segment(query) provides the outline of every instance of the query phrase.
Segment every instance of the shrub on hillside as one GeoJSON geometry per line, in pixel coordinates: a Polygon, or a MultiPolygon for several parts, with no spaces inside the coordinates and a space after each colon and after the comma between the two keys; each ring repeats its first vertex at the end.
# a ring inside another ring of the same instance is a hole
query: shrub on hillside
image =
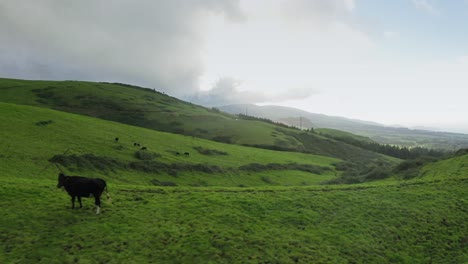
{"type": "Polygon", "coordinates": [[[160,181],[156,179],[152,179],[154,180],[151,180],[151,183],[156,186],[160,186],[173,187],[177,186],[177,184],[173,182],[167,181],[160,181]]]}
{"type": "Polygon", "coordinates": [[[389,169],[384,167],[374,167],[365,175],[364,179],[367,180],[377,180],[384,179],[390,176],[391,173],[389,169]]]}
{"type": "Polygon", "coordinates": [[[395,169],[395,172],[400,172],[409,170],[415,168],[419,168],[429,163],[437,161],[438,159],[430,157],[422,157],[420,158],[409,160],[404,161],[397,165],[395,169]]]}
{"type": "Polygon", "coordinates": [[[335,167],[337,171],[342,171],[342,174],[337,178],[324,182],[324,184],[353,184],[371,181],[376,180],[384,179],[390,176],[392,172],[392,166],[386,162],[381,160],[376,160],[371,164],[367,164],[346,162],[334,163],[335,167]]]}
{"type": "Polygon", "coordinates": [[[215,141],[223,143],[231,144],[232,142],[233,144],[232,137],[228,136],[215,136],[217,137],[213,137],[212,140],[215,141]]]}
{"type": "Polygon", "coordinates": [[[460,156],[467,155],[468,153],[468,148],[464,148],[466,149],[459,149],[455,154],[455,156],[460,156]]]}
{"type": "Polygon", "coordinates": [[[161,157],[161,155],[157,153],[144,150],[140,150],[135,152],[135,157],[140,160],[152,160],[156,158],[161,157]]]}
{"type": "Polygon", "coordinates": [[[221,167],[213,165],[201,164],[188,164],[178,163],[168,164],[156,161],[144,160],[142,161],[137,161],[129,163],[128,166],[131,170],[132,169],[149,173],[160,173],[165,172],[172,176],[178,175],[176,174],[181,171],[200,172],[209,174],[220,173],[225,172],[221,167]]]}
{"type": "Polygon", "coordinates": [[[117,169],[122,169],[126,167],[126,164],[118,160],[112,158],[101,156],[97,156],[93,154],[87,154],[81,155],[55,155],[48,161],[50,162],[59,164],[70,169],[71,168],[75,167],[79,170],[94,170],[109,171],[107,170],[113,171],[117,169]]]}
{"type": "Polygon", "coordinates": [[[45,121],[40,121],[36,123],[35,124],[35,125],[40,126],[45,126],[53,123],[53,122],[52,120],[49,120],[45,121]]]}
{"type": "Polygon", "coordinates": [[[404,161],[397,165],[394,171],[397,174],[403,179],[410,179],[419,176],[420,170],[422,167],[430,163],[434,162],[438,160],[437,158],[429,157],[422,157],[416,159],[404,161]]]}
{"type": "Polygon", "coordinates": [[[266,183],[269,184],[273,184],[273,181],[267,176],[261,176],[261,180],[266,183]]]}
{"type": "Polygon", "coordinates": [[[266,171],[271,170],[295,170],[307,172],[317,174],[321,174],[325,171],[330,170],[330,168],[326,167],[316,166],[318,165],[304,164],[293,163],[283,164],[274,163],[264,164],[255,163],[251,163],[249,164],[240,166],[239,169],[240,170],[256,172],[266,171]]]}
{"type": "Polygon", "coordinates": [[[200,146],[196,146],[198,147],[192,147],[196,150],[201,154],[206,155],[227,155],[228,153],[226,152],[213,149],[207,149],[200,146]]]}

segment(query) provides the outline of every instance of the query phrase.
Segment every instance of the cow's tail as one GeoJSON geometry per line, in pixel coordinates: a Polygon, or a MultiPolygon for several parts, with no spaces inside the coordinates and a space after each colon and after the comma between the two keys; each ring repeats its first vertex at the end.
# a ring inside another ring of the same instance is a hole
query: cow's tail
{"type": "Polygon", "coordinates": [[[105,188],[106,188],[107,201],[110,203],[112,202],[112,198],[109,192],[108,193],[107,184],[105,188]]]}

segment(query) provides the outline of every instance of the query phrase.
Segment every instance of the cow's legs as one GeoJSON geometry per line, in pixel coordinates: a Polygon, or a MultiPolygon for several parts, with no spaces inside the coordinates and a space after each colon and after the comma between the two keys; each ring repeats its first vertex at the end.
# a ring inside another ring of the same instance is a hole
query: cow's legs
{"type": "Polygon", "coordinates": [[[78,201],[80,205],[80,208],[82,208],[82,203],[81,198],[82,197],[78,196],[78,201]]]}
{"type": "Polygon", "coordinates": [[[71,197],[72,205],[72,209],[76,208],[75,207],[75,196],[73,196],[71,197]]]}
{"type": "Polygon", "coordinates": [[[96,212],[96,214],[98,214],[100,213],[100,194],[96,194],[96,193],[94,194],[95,198],[96,212]]]}

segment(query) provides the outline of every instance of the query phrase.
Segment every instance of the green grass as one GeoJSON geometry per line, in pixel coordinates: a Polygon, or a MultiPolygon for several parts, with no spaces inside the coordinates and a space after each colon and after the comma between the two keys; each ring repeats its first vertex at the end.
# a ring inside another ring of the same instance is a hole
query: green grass
{"type": "Polygon", "coordinates": [[[308,132],[302,132],[296,129],[285,128],[264,122],[240,119],[235,116],[185,102],[149,89],[112,84],[75,81],[36,81],[5,79],[0,79],[0,101],[4,102],[37,106],[85,115],[165,132],[175,133],[227,143],[300,152],[304,152],[356,162],[371,163],[382,156],[374,153],[308,132]]]}
{"type": "MultiPolygon", "coordinates": [[[[468,263],[468,176],[467,169],[468,154],[424,165],[418,177],[405,181],[392,178],[354,185],[317,185],[340,176],[334,164],[340,163],[341,159],[295,152],[276,151],[220,143],[194,137],[155,131],[150,129],[33,106],[0,103],[0,263],[468,263]],[[101,215],[93,214],[93,199],[83,199],[84,208],[71,210],[70,196],[56,187],[58,170],[47,161],[54,156],[72,163],[66,169],[67,173],[104,178],[113,199],[112,203],[103,202],[101,215]],[[148,173],[135,169],[136,165],[149,167],[148,173]],[[134,146],[135,141],[148,148],[145,152],[134,146]],[[173,183],[178,186],[167,187],[153,186],[173,183]],[[191,152],[189,157],[175,153],[191,152]],[[217,168],[210,172],[205,168],[217,168]],[[318,169],[318,173],[306,172],[318,169]]],[[[289,130],[274,130],[272,135],[283,139],[292,138],[309,150],[318,149],[330,156],[338,150],[350,166],[355,153],[358,161],[379,159],[382,165],[398,161],[368,152],[358,152],[327,139],[316,145],[316,135],[289,130]]],[[[30,105],[37,104],[35,96],[27,93],[32,89],[16,89],[22,85],[39,83],[4,79],[2,89],[0,97],[30,105]]],[[[115,95],[124,100],[133,100],[126,94],[128,87],[117,86],[115,95]]],[[[188,104],[180,102],[182,110],[174,110],[176,114],[184,113],[188,104]]],[[[166,102],[169,107],[177,107],[178,101],[166,102]]],[[[195,107],[193,111],[210,111],[195,107]]]]}
{"type": "Polygon", "coordinates": [[[429,179],[435,179],[458,178],[464,178],[468,177],[468,154],[464,154],[466,155],[456,157],[449,159],[443,160],[433,163],[427,165],[423,167],[420,171],[418,178],[429,179]]]}
{"type": "Polygon", "coordinates": [[[120,183],[135,184],[149,184],[155,181],[173,182],[179,185],[194,186],[237,186],[288,185],[294,184],[303,185],[315,184],[335,177],[336,173],[332,164],[338,162],[338,159],[301,153],[274,151],[219,143],[198,138],[161,132],[83,116],[35,107],[0,103],[0,123],[2,127],[0,134],[1,163],[0,170],[1,175],[33,179],[38,178],[55,179],[58,169],[47,162],[56,155],[64,155],[77,161],[66,168],[69,174],[83,174],[91,176],[104,176],[120,183]],[[239,168],[253,163],[264,164],[278,164],[285,168],[268,170],[243,170],[239,168]],[[319,173],[306,173],[294,164],[329,168],[319,173]],[[226,155],[207,155],[197,152],[196,147],[224,153],[226,155]],[[138,164],[156,167],[156,168],[167,167],[174,169],[153,169],[146,173],[136,168],[138,164]],[[269,184],[261,178],[270,173],[275,174],[275,180],[269,184]],[[289,181],[288,175],[301,175],[302,180],[289,181]],[[212,173],[203,172],[205,168],[217,167],[220,171],[212,173]],[[146,161],[137,155],[143,152],[154,160],[146,161]],[[148,148],[145,152],[134,146],[136,142],[148,148]],[[38,125],[38,122],[52,120],[48,125],[38,125]],[[189,156],[175,154],[189,152],[189,156]],[[119,136],[119,141],[115,143],[114,138],[119,136]]]}
{"type": "Polygon", "coordinates": [[[55,187],[55,181],[3,178],[0,187],[0,245],[0,262],[5,263],[227,263],[451,263],[464,263],[468,262],[467,237],[468,207],[466,193],[468,185],[467,178],[414,184],[372,185],[341,187],[196,188],[164,188],[124,185],[109,182],[109,188],[114,200],[111,204],[104,201],[102,214],[94,215],[91,210],[92,200],[84,198],[84,208],[71,210],[68,195],[55,187]]]}

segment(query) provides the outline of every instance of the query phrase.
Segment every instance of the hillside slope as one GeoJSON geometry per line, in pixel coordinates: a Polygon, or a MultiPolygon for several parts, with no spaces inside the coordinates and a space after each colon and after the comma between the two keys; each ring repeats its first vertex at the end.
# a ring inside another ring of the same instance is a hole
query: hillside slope
{"type": "Polygon", "coordinates": [[[266,122],[251,120],[243,120],[231,115],[222,113],[215,109],[209,109],[188,103],[152,90],[128,85],[70,81],[34,81],[7,79],[0,79],[0,101],[18,104],[24,104],[49,108],[57,110],[81,114],[141,127],[213,140],[219,142],[273,149],[303,152],[362,163],[371,163],[377,160],[382,160],[388,163],[396,162],[378,154],[326,138],[316,134],[279,126],[266,122]]]}
{"type": "Polygon", "coordinates": [[[429,180],[435,179],[460,178],[468,178],[468,154],[464,154],[466,155],[462,155],[448,159],[443,160],[432,163],[425,166],[421,169],[418,178],[429,180]]]}
{"type": "Polygon", "coordinates": [[[312,113],[295,108],[271,105],[259,106],[248,104],[238,104],[218,107],[223,111],[233,114],[245,114],[246,112],[250,115],[263,118],[267,118],[276,121],[299,127],[299,122],[302,122],[302,128],[329,128],[341,130],[368,137],[379,143],[411,147],[416,146],[430,148],[441,149],[453,151],[455,149],[468,147],[468,135],[459,133],[439,132],[425,130],[390,127],[378,123],[321,114],[312,113]]]}
{"type": "Polygon", "coordinates": [[[48,160],[54,157],[53,161],[62,166],[69,174],[76,173],[92,176],[106,175],[115,182],[130,184],[156,185],[217,186],[304,185],[316,184],[335,177],[337,173],[333,165],[341,160],[327,157],[291,152],[283,152],[225,144],[186,136],[167,133],[126,125],[114,122],[41,108],[28,106],[0,103],[0,123],[3,127],[0,131],[0,175],[4,177],[33,179],[38,178],[55,179],[58,171],[55,166],[49,166],[48,160]],[[135,142],[141,146],[134,146],[135,142]],[[141,151],[141,147],[148,148],[141,151]]]}
{"type": "Polygon", "coordinates": [[[260,263],[464,263],[468,262],[468,229],[466,155],[431,164],[424,177],[404,181],[388,180],[348,186],[314,185],[335,176],[337,159],[295,152],[275,151],[220,143],[188,136],[172,134],[45,108],[5,103],[0,103],[0,212],[0,263],[260,263]],[[102,203],[102,214],[94,215],[92,199],[83,199],[84,208],[71,211],[69,194],[56,188],[58,170],[47,161],[53,156],[67,173],[99,177],[106,180],[114,201],[102,203]],[[444,174],[448,167],[453,167],[452,173],[444,174]],[[190,152],[187,156],[176,153],[190,152]],[[172,183],[171,187],[159,186],[172,183]]]}

